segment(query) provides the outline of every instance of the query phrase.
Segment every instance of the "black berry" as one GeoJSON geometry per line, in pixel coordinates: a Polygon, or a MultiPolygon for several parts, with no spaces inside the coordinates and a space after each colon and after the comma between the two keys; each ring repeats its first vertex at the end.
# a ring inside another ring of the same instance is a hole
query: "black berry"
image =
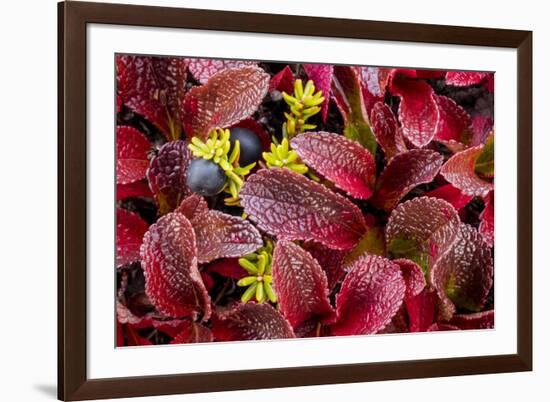
{"type": "Polygon", "coordinates": [[[257,161],[261,158],[262,152],[262,145],[258,136],[251,130],[244,128],[237,127],[230,129],[230,141],[233,147],[236,140],[239,140],[240,147],[239,166],[245,166],[257,161]]]}
{"type": "Polygon", "coordinates": [[[221,192],[226,184],[227,180],[227,176],[220,166],[212,161],[201,158],[197,158],[190,163],[187,173],[187,186],[195,193],[205,196],[212,196],[221,192]]]}

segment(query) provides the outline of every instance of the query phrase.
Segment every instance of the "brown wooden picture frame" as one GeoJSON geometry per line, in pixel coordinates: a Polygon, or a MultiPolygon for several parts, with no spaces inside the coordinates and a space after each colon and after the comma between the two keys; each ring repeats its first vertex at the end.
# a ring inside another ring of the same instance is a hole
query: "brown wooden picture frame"
{"type": "Polygon", "coordinates": [[[58,223],[58,396],[62,400],[75,400],[203,392],[340,383],[522,371],[532,370],[532,32],[526,31],[309,17],[97,3],[64,2],[58,4],[58,223]],[[517,155],[518,159],[517,272],[517,354],[322,366],[119,378],[93,379],[87,378],[86,297],[87,242],[86,236],[86,176],[86,26],[90,23],[179,28],[380,40],[497,47],[517,49],[518,97],[517,155]]]}

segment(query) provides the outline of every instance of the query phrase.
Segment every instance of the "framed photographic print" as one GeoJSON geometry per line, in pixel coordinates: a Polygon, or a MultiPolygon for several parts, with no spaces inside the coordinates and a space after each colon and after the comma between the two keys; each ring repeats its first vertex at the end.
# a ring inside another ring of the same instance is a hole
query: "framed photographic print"
{"type": "Polygon", "coordinates": [[[127,5],[59,2],[59,399],[76,400],[504,372],[532,370],[531,270],[531,159],[532,67],[531,32],[127,5]]]}

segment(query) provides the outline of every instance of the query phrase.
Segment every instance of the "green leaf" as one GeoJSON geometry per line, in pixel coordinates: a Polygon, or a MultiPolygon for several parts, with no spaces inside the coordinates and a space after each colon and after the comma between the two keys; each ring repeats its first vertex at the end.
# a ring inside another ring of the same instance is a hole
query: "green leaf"
{"type": "Polygon", "coordinates": [[[348,266],[355,262],[360,257],[366,253],[367,254],[383,256],[385,255],[385,241],[383,228],[376,227],[369,228],[357,244],[348,254],[345,259],[345,265],[348,266]]]}
{"type": "Polygon", "coordinates": [[[475,163],[475,171],[478,175],[486,177],[494,177],[494,135],[490,135],[481,153],[477,159],[475,163]]]}

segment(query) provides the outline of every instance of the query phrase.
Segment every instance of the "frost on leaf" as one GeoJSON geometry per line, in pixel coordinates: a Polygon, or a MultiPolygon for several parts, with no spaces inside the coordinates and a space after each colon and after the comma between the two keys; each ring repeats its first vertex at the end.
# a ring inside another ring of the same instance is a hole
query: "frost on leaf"
{"type": "Polygon", "coordinates": [[[344,135],[348,138],[358,142],[370,151],[375,156],[377,144],[374,136],[368,123],[369,118],[362,92],[361,84],[361,80],[359,76],[359,71],[355,68],[347,66],[334,66],[334,75],[332,85],[332,91],[336,104],[342,115],[344,122],[344,135]]]}
{"type": "Polygon", "coordinates": [[[319,263],[306,251],[299,246],[289,241],[278,241],[274,250],[272,271],[274,288],[278,297],[280,311],[295,329],[305,322],[311,320],[327,322],[334,318],[334,310],[330,304],[327,278],[319,263]]]}
{"type": "Polygon", "coordinates": [[[409,332],[425,332],[433,323],[436,317],[438,300],[437,291],[426,288],[417,295],[406,299],[405,303],[409,320],[409,332]]]}
{"type": "Polygon", "coordinates": [[[211,77],[205,85],[193,87],[187,94],[183,104],[183,113],[185,117],[185,124],[186,132],[189,138],[196,136],[204,141],[212,129],[228,127],[252,115],[260,104],[267,92],[270,76],[259,67],[243,67],[220,71],[211,77]]]}
{"type": "Polygon", "coordinates": [[[353,263],[342,284],[341,289],[336,299],[338,320],[332,328],[332,335],[350,335],[373,334],[384,328],[392,319],[402,304],[406,287],[399,266],[386,258],[370,255],[364,255],[353,263]]]}
{"type": "Polygon", "coordinates": [[[287,169],[274,168],[260,171],[249,177],[240,192],[241,202],[247,215],[257,224],[259,228],[283,240],[314,240],[334,249],[348,249],[353,247],[365,231],[365,221],[359,208],[342,196],[336,194],[324,186],[287,169]]]}
{"type": "Polygon", "coordinates": [[[116,200],[118,201],[133,197],[137,197],[152,198],[153,196],[149,187],[146,181],[142,180],[131,183],[125,184],[117,184],[116,189],[116,200]]]}
{"type": "Polygon", "coordinates": [[[294,75],[290,67],[287,65],[280,71],[271,78],[269,85],[269,93],[275,90],[279,91],[283,91],[288,94],[292,94],[294,90],[294,82],[295,80],[294,75]]]}
{"type": "Polygon", "coordinates": [[[459,229],[460,221],[457,213],[453,206],[445,201],[436,198],[420,197],[400,204],[391,212],[386,229],[386,243],[389,254],[396,258],[408,258],[419,264],[425,273],[429,270],[441,255],[446,252],[455,240],[459,229]]]}
{"type": "Polygon", "coordinates": [[[147,155],[152,146],[142,133],[132,127],[126,126],[117,126],[116,131],[116,178],[117,184],[127,184],[135,182],[144,178],[149,165],[149,161],[147,155]]]}
{"type": "Polygon", "coordinates": [[[195,194],[191,194],[183,200],[179,206],[175,210],[175,212],[179,212],[186,216],[187,219],[191,220],[195,217],[204,213],[208,212],[208,205],[206,201],[202,196],[195,194]]]}
{"type": "Polygon", "coordinates": [[[192,159],[191,151],[189,150],[185,141],[180,140],[167,143],[161,148],[156,156],[151,161],[147,174],[150,187],[155,196],[156,201],[162,214],[173,211],[190,192],[186,183],[187,170],[192,159]]]}
{"type": "Polygon", "coordinates": [[[308,242],[303,245],[305,250],[317,261],[327,276],[327,281],[329,292],[333,289],[340,280],[344,274],[344,259],[347,254],[347,250],[337,250],[331,249],[319,243],[313,242],[308,242]]]}
{"type": "Polygon", "coordinates": [[[212,210],[197,216],[191,221],[196,235],[198,263],[206,263],[219,258],[232,257],[239,257],[254,252],[263,245],[263,240],[258,230],[249,222],[239,217],[229,215],[215,210],[212,210]]]}
{"type": "Polygon", "coordinates": [[[446,184],[431,191],[424,194],[425,196],[437,198],[444,200],[448,202],[452,205],[458,210],[462,208],[468,204],[472,200],[473,196],[463,194],[461,191],[450,184],[446,184]]]}
{"type": "Polygon", "coordinates": [[[155,224],[151,225],[144,237],[141,252],[142,265],[145,275],[146,283],[145,288],[147,296],[159,312],[171,317],[191,316],[195,319],[200,312],[204,321],[210,317],[210,298],[199,273],[197,263],[197,252],[194,232],[190,222],[182,213],[169,213],[158,220],[155,224]]]}
{"type": "Polygon", "coordinates": [[[292,147],[298,154],[302,161],[330,180],[334,182],[336,186],[345,191],[355,198],[367,199],[372,195],[376,173],[375,161],[371,153],[359,144],[340,135],[326,132],[308,132],[300,135],[291,140],[292,147]]]}
{"type": "Polygon", "coordinates": [[[481,234],[486,242],[493,248],[494,242],[494,192],[490,192],[484,199],[485,207],[483,211],[481,212],[480,217],[481,223],[480,221],[479,230],[480,234],[481,234]]]}
{"type": "Polygon", "coordinates": [[[169,343],[174,344],[199,343],[209,342],[213,342],[213,335],[210,329],[198,323],[190,321],[186,321],[185,324],[179,333],[177,333],[173,340],[169,343]]]}
{"type": "Polygon", "coordinates": [[[212,320],[212,329],[215,340],[220,341],[256,340],[269,339],[275,339],[294,338],[295,336],[289,322],[275,309],[268,303],[256,304],[258,303],[246,303],[227,308],[221,309],[214,314],[212,320]]]}
{"type": "Polygon", "coordinates": [[[486,243],[476,229],[469,225],[462,223],[457,237],[451,249],[438,260],[431,273],[431,281],[437,290],[440,297],[443,301],[445,306],[453,307],[448,300],[455,306],[467,309],[471,311],[478,311],[482,309],[485,303],[493,282],[493,264],[490,246],[486,243]]]}
{"type": "Polygon", "coordinates": [[[414,149],[395,156],[386,167],[380,176],[377,183],[377,189],[372,199],[374,205],[387,210],[392,210],[406,194],[418,185],[431,182],[438,173],[443,161],[443,157],[438,153],[434,151],[425,149],[414,149]]]}
{"type": "Polygon", "coordinates": [[[475,164],[477,159],[483,151],[484,145],[469,148],[454,155],[442,166],[440,173],[447,181],[460,190],[463,194],[475,196],[484,196],[493,189],[493,184],[480,178],[475,172],[475,164]]]}
{"type": "Polygon", "coordinates": [[[321,90],[323,95],[325,99],[321,107],[321,114],[323,121],[326,121],[330,96],[331,85],[333,73],[333,65],[325,64],[302,64],[303,67],[309,79],[311,79],[314,83],[316,90],[321,90]]]}
{"type": "Polygon", "coordinates": [[[426,284],[425,277],[422,270],[419,265],[412,261],[407,259],[397,259],[392,261],[399,266],[405,282],[406,286],[405,298],[407,299],[418,295],[425,288],[426,284]]]}
{"type": "Polygon", "coordinates": [[[185,88],[187,62],[182,58],[155,57],[123,55],[116,58],[117,74],[117,92],[122,102],[131,109],[145,117],[154,124],[170,139],[179,139],[181,135],[181,128],[180,110],[185,88]]]}
{"type": "Polygon", "coordinates": [[[471,143],[472,133],[470,128],[472,123],[469,115],[461,106],[457,105],[455,101],[448,97],[435,95],[435,98],[439,112],[439,117],[436,129],[435,139],[441,141],[447,141],[452,140],[467,144],[471,143]]]}
{"type": "Polygon", "coordinates": [[[392,94],[400,97],[398,116],[402,126],[403,134],[411,143],[418,147],[422,147],[430,143],[436,134],[439,115],[438,105],[433,95],[433,88],[425,82],[420,80],[409,79],[404,72],[393,74],[390,84],[390,90],[392,94]]]}
{"type": "Polygon", "coordinates": [[[194,78],[202,84],[206,84],[209,79],[215,74],[221,71],[233,68],[239,68],[249,66],[256,66],[258,63],[254,61],[234,60],[211,59],[197,58],[191,58],[193,59],[188,59],[189,69],[194,78]]]}
{"type": "Polygon", "coordinates": [[[116,213],[116,258],[117,268],[140,260],[140,248],[143,237],[148,228],[147,223],[137,214],[121,208],[117,208],[116,213]]]}
{"type": "Polygon", "coordinates": [[[467,86],[480,84],[491,75],[490,73],[478,72],[456,71],[450,71],[446,73],[445,81],[447,85],[460,86],[467,86]]]}
{"type": "Polygon", "coordinates": [[[449,322],[449,324],[457,327],[464,330],[475,329],[490,329],[494,328],[494,310],[490,310],[471,314],[455,314],[449,322]]]}
{"type": "Polygon", "coordinates": [[[389,106],[382,102],[377,102],[373,107],[370,114],[371,127],[378,143],[381,146],[388,161],[398,154],[406,151],[407,149],[403,139],[401,129],[392,111],[389,106]]]}

